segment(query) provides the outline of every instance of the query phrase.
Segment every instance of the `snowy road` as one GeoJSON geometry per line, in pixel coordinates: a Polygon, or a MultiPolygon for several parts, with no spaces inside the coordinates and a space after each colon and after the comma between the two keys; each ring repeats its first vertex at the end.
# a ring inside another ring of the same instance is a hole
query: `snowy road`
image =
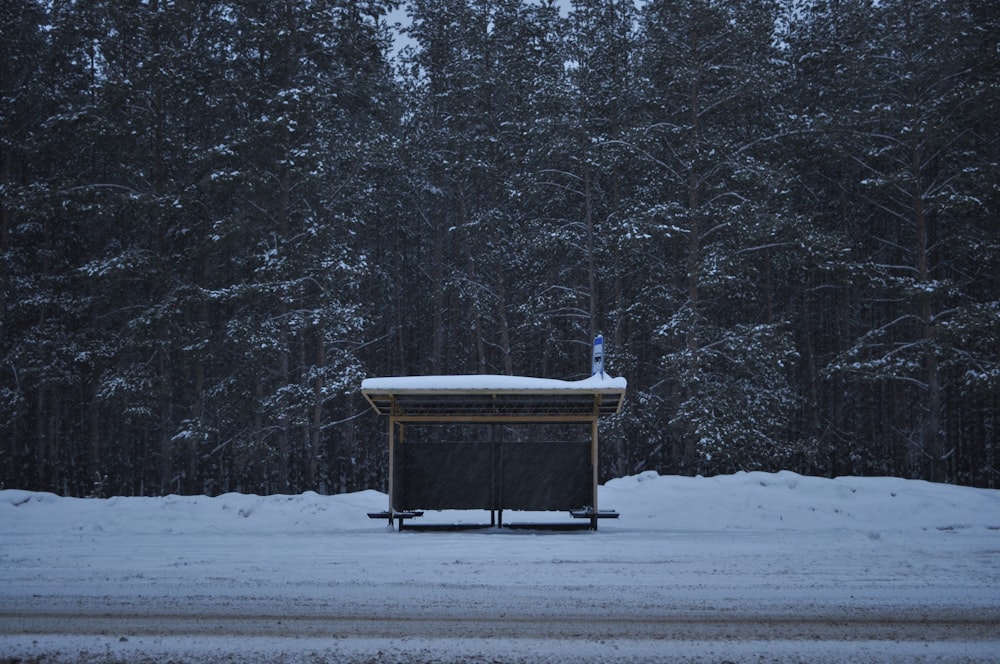
{"type": "Polygon", "coordinates": [[[187,615],[150,613],[130,607],[103,607],[100,614],[17,612],[0,616],[0,634],[11,635],[28,632],[35,643],[44,643],[49,635],[45,651],[113,653],[120,657],[162,654],[193,656],[189,643],[215,646],[219,654],[201,653],[204,662],[231,656],[267,659],[270,654],[293,660],[319,655],[333,661],[359,661],[381,652],[401,661],[432,659],[524,659],[621,660],[661,659],[670,655],[698,661],[713,660],[712,653],[726,653],[726,659],[765,655],[778,659],[790,656],[816,660],[866,659],[912,661],[916,656],[927,659],[983,661],[996,654],[998,617],[975,611],[911,611],[855,615],[697,615],[676,614],[625,618],[577,618],[571,615],[520,615],[515,619],[495,617],[439,617],[416,613],[386,617],[326,615],[242,615],[237,606],[230,612],[200,612],[200,606],[187,615]]]}
{"type": "MultiPolygon", "coordinates": [[[[848,615],[753,613],[730,615],[723,613],[689,615],[685,612],[626,617],[579,617],[566,610],[560,614],[533,614],[528,606],[517,617],[447,616],[416,612],[388,616],[342,615],[330,613],[247,615],[242,605],[234,605],[229,612],[213,607],[190,606],[184,614],[151,612],[132,605],[116,606],[90,601],[91,606],[100,608],[91,614],[78,609],[59,612],[48,605],[41,609],[14,605],[0,615],[0,634],[91,635],[128,635],[125,639],[144,637],[239,637],[295,639],[308,638],[394,640],[425,638],[453,640],[470,639],[499,639],[621,641],[825,641],[848,642],[884,641],[903,642],[996,642],[999,622],[996,611],[899,609],[881,612],[861,611],[848,615]]],[[[72,598],[71,604],[78,604],[81,598],[72,598]]]]}
{"type": "Polygon", "coordinates": [[[899,503],[899,514],[872,504],[862,483],[828,506],[808,478],[793,478],[797,488],[776,490],[757,482],[715,500],[735,526],[710,518],[711,504],[687,524],[646,509],[637,488],[616,496],[622,518],[596,532],[549,533],[536,531],[390,532],[363,517],[366,507],[380,507],[381,495],[184,498],[73,502],[12,496],[0,520],[0,655],[40,661],[333,662],[402,661],[761,661],[1000,661],[1000,492],[959,494],[957,502],[924,486],[891,487],[894,500],[914,488],[912,500],[899,503]],[[935,506],[917,528],[905,518],[923,504],[935,506]]]}
{"type": "Polygon", "coordinates": [[[799,533],[638,533],[606,529],[599,533],[341,533],[325,536],[203,536],[194,550],[189,539],[160,535],[109,535],[68,538],[58,552],[22,542],[18,561],[3,556],[7,586],[1,593],[0,642],[21,653],[113,654],[125,658],[171,654],[208,662],[235,653],[244,659],[303,661],[317,653],[333,661],[362,661],[378,653],[400,661],[455,660],[464,658],[613,660],[658,659],[668,654],[693,661],[739,660],[763,654],[778,658],[884,660],[983,661],[1000,652],[1000,598],[997,594],[997,540],[966,535],[929,538],[928,547],[915,547],[909,537],[894,543],[892,534],[812,533],[805,543],[799,533]],[[103,562],[110,551],[129,552],[114,563],[103,562]]]}

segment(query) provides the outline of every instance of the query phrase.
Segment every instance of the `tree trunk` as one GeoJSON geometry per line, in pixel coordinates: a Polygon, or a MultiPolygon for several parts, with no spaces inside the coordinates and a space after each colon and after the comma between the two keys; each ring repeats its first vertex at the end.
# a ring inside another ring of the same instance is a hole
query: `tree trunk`
{"type": "MultiPolygon", "coordinates": [[[[928,224],[922,180],[923,176],[923,153],[920,132],[913,130],[910,142],[910,166],[912,182],[912,204],[915,228],[915,256],[920,292],[918,296],[924,357],[923,367],[927,393],[925,405],[926,413],[921,426],[921,444],[929,462],[926,477],[932,481],[947,481],[947,463],[943,440],[940,435],[942,403],[935,334],[934,308],[929,261],[929,251],[928,224]]],[[[908,92],[912,108],[916,108],[918,102],[915,84],[911,81],[908,92]]],[[[919,127],[919,120],[914,118],[913,128],[919,127]]]]}
{"type": "Polygon", "coordinates": [[[323,368],[325,364],[325,340],[323,330],[318,330],[317,338],[313,384],[313,406],[308,468],[307,486],[313,490],[317,485],[322,430],[323,394],[325,383],[323,375],[323,368]]]}
{"type": "Polygon", "coordinates": [[[443,225],[440,221],[433,228],[432,264],[431,268],[433,284],[432,307],[432,335],[430,364],[431,374],[438,375],[443,372],[444,336],[444,299],[444,247],[445,241],[444,236],[443,225]]]}
{"type": "MultiPolygon", "coordinates": [[[[288,385],[290,378],[290,368],[291,340],[288,328],[288,310],[289,304],[283,294],[279,294],[277,310],[279,333],[279,342],[277,388],[281,390],[288,385]]],[[[279,469],[278,482],[280,492],[286,492],[290,489],[291,424],[287,411],[287,405],[279,400],[277,406],[279,413],[278,456],[279,469]]],[[[277,222],[278,244],[282,252],[286,250],[284,243],[289,231],[290,197],[288,174],[282,174],[279,180],[279,192],[277,222]]]]}
{"type": "Polygon", "coordinates": [[[589,298],[588,318],[589,322],[589,340],[595,339],[598,334],[597,314],[598,306],[598,300],[595,249],[595,233],[593,212],[590,168],[585,168],[584,176],[585,219],[586,223],[589,298]]]}
{"type": "MultiPolygon", "coordinates": [[[[689,131],[692,148],[687,181],[688,196],[689,234],[687,246],[687,284],[688,304],[691,318],[686,332],[686,341],[692,372],[698,372],[700,341],[698,333],[699,321],[700,254],[700,175],[698,171],[700,161],[699,157],[701,128],[700,115],[700,89],[697,71],[690,82],[689,111],[689,131]]],[[[697,470],[698,455],[694,432],[689,431],[685,437],[683,457],[683,465],[689,472],[697,470]]],[[[691,48],[692,62],[698,62],[699,36],[695,30],[691,36],[691,48]]]]}
{"type": "MultiPolygon", "coordinates": [[[[697,71],[690,82],[689,111],[689,129],[692,150],[691,161],[689,165],[687,186],[688,192],[689,234],[687,250],[688,303],[692,317],[687,332],[687,347],[691,355],[692,362],[696,363],[700,344],[697,334],[697,322],[699,309],[700,253],[700,175],[698,171],[701,127],[700,116],[700,89],[697,71]]],[[[698,62],[699,35],[695,30],[691,36],[691,47],[692,62],[698,62]]]]}
{"type": "Polygon", "coordinates": [[[498,271],[496,276],[498,293],[498,308],[497,317],[500,325],[501,347],[503,370],[506,375],[513,375],[513,369],[511,345],[508,323],[506,312],[506,304],[507,300],[506,293],[505,279],[502,271],[498,271]]]}
{"type": "MultiPolygon", "coordinates": [[[[924,350],[924,381],[926,385],[926,415],[922,423],[921,439],[923,448],[929,459],[928,479],[932,481],[947,481],[946,454],[940,434],[942,403],[936,346],[934,318],[933,296],[925,289],[930,287],[930,278],[928,266],[926,218],[918,170],[915,174],[913,202],[916,226],[917,258],[918,279],[923,289],[919,296],[923,346],[924,350]]],[[[915,166],[919,166],[919,148],[914,148],[915,166]]]]}
{"type": "Polygon", "coordinates": [[[172,429],[173,418],[171,392],[173,369],[167,341],[164,335],[161,339],[161,344],[157,351],[160,382],[159,399],[160,413],[158,431],[160,442],[160,476],[161,494],[174,491],[173,483],[174,475],[172,429]]]}
{"type": "Polygon", "coordinates": [[[100,430],[100,411],[97,401],[97,382],[93,381],[87,387],[87,397],[86,401],[89,445],[89,480],[95,483],[92,494],[99,498],[106,497],[105,492],[102,461],[102,454],[100,430]]]}

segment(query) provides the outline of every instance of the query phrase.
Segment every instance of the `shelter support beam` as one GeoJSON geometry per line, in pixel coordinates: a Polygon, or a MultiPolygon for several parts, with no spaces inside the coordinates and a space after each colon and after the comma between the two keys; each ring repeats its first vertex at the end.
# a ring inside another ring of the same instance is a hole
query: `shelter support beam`
{"type": "Polygon", "coordinates": [[[591,518],[591,529],[597,531],[598,517],[598,480],[599,476],[598,471],[598,425],[596,416],[591,425],[591,453],[592,475],[592,503],[593,515],[591,518]]]}
{"type": "Polygon", "coordinates": [[[388,497],[388,520],[390,528],[393,524],[394,500],[394,482],[395,470],[394,466],[395,448],[395,432],[396,422],[394,418],[390,416],[389,420],[388,443],[388,485],[387,489],[388,497]]]}

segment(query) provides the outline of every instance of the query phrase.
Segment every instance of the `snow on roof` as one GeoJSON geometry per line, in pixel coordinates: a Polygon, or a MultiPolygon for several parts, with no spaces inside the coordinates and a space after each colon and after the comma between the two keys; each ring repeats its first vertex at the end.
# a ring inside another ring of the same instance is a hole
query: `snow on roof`
{"type": "Polygon", "coordinates": [[[586,379],[574,381],[517,376],[478,374],[468,375],[406,376],[370,378],[362,380],[361,391],[397,392],[406,391],[479,391],[488,392],[511,391],[570,391],[625,390],[628,382],[622,377],[613,377],[599,374],[586,379]]]}

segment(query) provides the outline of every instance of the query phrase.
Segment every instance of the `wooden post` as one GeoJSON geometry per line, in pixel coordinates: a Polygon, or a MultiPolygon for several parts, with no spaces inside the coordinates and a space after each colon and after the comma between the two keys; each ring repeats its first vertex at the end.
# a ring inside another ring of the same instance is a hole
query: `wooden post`
{"type": "Polygon", "coordinates": [[[592,472],[592,504],[591,529],[596,531],[598,522],[598,423],[596,413],[592,423],[592,439],[591,450],[592,472]]]}
{"type": "Polygon", "coordinates": [[[388,508],[388,519],[390,528],[393,524],[394,510],[394,443],[395,427],[396,423],[394,418],[390,415],[389,419],[388,452],[389,456],[388,461],[388,499],[389,503],[388,508]]]}

